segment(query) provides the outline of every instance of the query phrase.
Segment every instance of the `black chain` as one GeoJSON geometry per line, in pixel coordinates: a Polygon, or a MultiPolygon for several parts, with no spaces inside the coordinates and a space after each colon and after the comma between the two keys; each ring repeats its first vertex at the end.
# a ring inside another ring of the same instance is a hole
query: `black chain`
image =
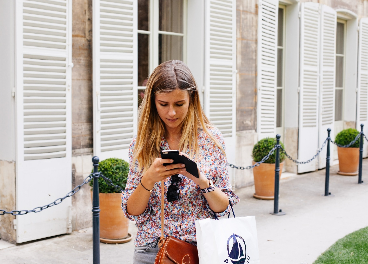
{"type": "Polygon", "coordinates": [[[312,158],[306,161],[299,161],[294,159],[289,155],[288,155],[286,151],[281,147],[281,150],[286,156],[288,158],[292,161],[297,164],[306,164],[310,162],[316,158],[320,153],[325,146],[327,142],[330,138],[326,138],[326,139],[322,145],[322,146],[312,158]]]}
{"type": "Polygon", "coordinates": [[[65,196],[66,197],[56,199],[55,201],[47,205],[39,207],[37,207],[31,210],[14,210],[9,212],[0,209],[0,216],[3,215],[7,214],[15,216],[20,215],[25,215],[29,213],[38,213],[46,209],[59,204],[65,199],[74,195],[80,190],[83,185],[87,184],[92,180],[93,176],[93,174],[90,174],[83,182],[83,183],[77,186],[65,196]]]}
{"type": "MultiPolygon", "coordinates": [[[[327,138],[326,139],[322,145],[322,146],[312,158],[306,161],[299,161],[294,159],[289,155],[288,154],[285,149],[284,149],[280,146],[281,151],[286,155],[286,157],[295,163],[300,164],[305,164],[309,163],[315,159],[321,152],[327,143],[328,139],[329,140],[334,144],[340,147],[347,148],[354,144],[357,140],[359,140],[361,134],[363,134],[364,138],[368,141],[367,137],[364,133],[360,132],[353,141],[349,143],[350,144],[344,146],[340,145],[333,141],[329,137],[327,138]]],[[[241,167],[228,163],[227,165],[231,167],[232,168],[243,170],[247,169],[251,169],[257,166],[262,163],[269,158],[269,157],[274,151],[277,147],[276,145],[265,158],[260,162],[255,163],[253,166],[241,167]]]]}
{"type": "Polygon", "coordinates": [[[120,192],[122,192],[124,189],[120,186],[113,184],[112,180],[106,177],[100,173],[100,177],[102,177],[105,181],[106,183],[113,187],[120,192]]]}
{"type": "Polygon", "coordinates": [[[288,158],[294,162],[298,164],[306,164],[310,162],[316,158],[320,153],[325,146],[329,138],[326,138],[326,139],[322,145],[322,146],[312,158],[306,161],[299,161],[294,159],[283,149],[281,145],[277,146],[276,146],[270,151],[268,155],[264,157],[261,161],[256,163],[252,166],[243,167],[239,167],[228,163],[228,165],[232,168],[243,170],[247,169],[251,169],[257,166],[262,163],[269,158],[270,155],[272,155],[275,149],[280,148],[281,150],[286,156],[288,158]]]}
{"type": "Polygon", "coordinates": [[[363,134],[364,138],[368,141],[368,139],[364,133],[363,134]]]}
{"type": "MultiPolygon", "coordinates": [[[[270,151],[261,161],[255,163],[254,165],[245,167],[241,167],[241,166],[239,167],[235,165],[228,163],[227,165],[231,167],[232,168],[243,170],[247,169],[251,169],[255,167],[260,165],[260,164],[265,162],[273,153],[278,147],[276,144],[275,147],[272,149],[270,151]]],[[[279,144],[279,148],[281,147],[279,144]]]]}
{"type": "MultiPolygon", "coordinates": [[[[46,209],[59,204],[65,199],[74,195],[80,190],[82,186],[89,183],[93,178],[94,174],[93,173],[86,177],[82,184],[76,186],[73,190],[68,193],[62,198],[57,199],[53,202],[47,205],[35,208],[31,210],[14,210],[9,212],[4,210],[0,210],[0,216],[8,214],[14,216],[21,215],[25,215],[29,213],[38,213],[46,209]]],[[[274,152],[278,147],[285,154],[287,158],[298,164],[306,164],[310,162],[316,158],[320,153],[325,146],[327,142],[330,138],[326,138],[322,146],[314,156],[310,159],[304,162],[302,161],[295,160],[283,149],[281,145],[275,145],[265,157],[260,161],[251,166],[244,167],[238,166],[228,163],[226,164],[232,168],[242,170],[251,169],[265,162],[274,152]]],[[[113,187],[121,193],[124,189],[119,186],[114,184],[110,179],[98,172],[98,177],[102,177],[106,183],[113,187]]],[[[342,146],[331,140],[332,143],[340,147],[346,148],[349,147],[356,142],[359,138],[362,133],[364,137],[368,142],[368,139],[364,133],[360,132],[352,142],[345,146],[342,146]]]]}
{"type": "MultiPolygon", "coordinates": [[[[338,146],[339,147],[343,148],[347,148],[354,144],[358,139],[359,141],[360,136],[362,133],[361,131],[352,142],[351,142],[347,145],[340,145],[335,142],[331,140],[331,144],[332,143],[338,146]]],[[[365,136],[364,133],[363,135],[365,136]]]]}

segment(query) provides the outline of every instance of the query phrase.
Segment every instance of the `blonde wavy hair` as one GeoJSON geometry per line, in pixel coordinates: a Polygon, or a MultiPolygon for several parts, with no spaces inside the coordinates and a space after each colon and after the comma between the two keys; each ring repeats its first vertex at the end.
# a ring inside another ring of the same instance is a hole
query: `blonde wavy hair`
{"type": "Polygon", "coordinates": [[[201,108],[199,95],[196,83],[192,74],[188,67],[182,61],[176,60],[164,62],[155,68],[149,78],[146,86],[145,95],[139,110],[138,132],[134,149],[134,154],[133,161],[138,160],[139,169],[147,170],[151,165],[155,158],[160,157],[160,145],[162,137],[165,136],[165,125],[158,114],[155,103],[155,95],[159,93],[169,93],[176,89],[187,91],[189,94],[189,103],[188,112],[182,123],[182,133],[179,145],[179,151],[186,152],[189,148],[189,155],[192,159],[199,150],[198,141],[198,128],[204,129],[204,131],[222,151],[225,155],[224,149],[208,130],[212,126],[201,108]]]}

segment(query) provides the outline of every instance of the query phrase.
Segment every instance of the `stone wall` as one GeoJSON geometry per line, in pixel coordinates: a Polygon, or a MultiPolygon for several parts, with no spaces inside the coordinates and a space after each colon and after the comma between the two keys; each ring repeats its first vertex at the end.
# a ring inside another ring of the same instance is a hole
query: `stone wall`
{"type": "MultiPolygon", "coordinates": [[[[298,128],[285,128],[285,131],[284,142],[286,152],[292,157],[297,157],[298,143],[298,132],[299,132],[298,128]]],[[[285,171],[292,173],[297,173],[297,166],[295,163],[290,160],[286,158],[285,161],[285,171]]]]}
{"type": "Polygon", "coordinates": [[[362,3],[365,1],[357,0],[320,0],[320,3],[331,7],[334,9],[346,9],[358,14],[359,10],[364,10],[360,7],[362,7],[362,3]]]}
{"type": "MultiPolygon", "coordinates": [[[[0,209],[4,210],[9,211],[15,210],[15,197],[16,191],[15,193],[16,180],[15,182],[16,169],[15,162],[4,161],[0,161],[0,209]]],[[[9,215],[0,216],[0,238],[9,242],[14,243],[16,242],[16,231],[14,228],[14,222],[15,216],[9,215]]]]}
{"type": "MultiPolygon", "coordinates": [[[[73,2],[72,33],[73,37],[72,42],[72,61],[74,65],[72,72],[72,173],[72,182],[73,188],[82,183],[85,178],[89,175],[92,169],[93,137],[93,102],[92,93],[93,93],[92,80],[92,0],[79,0],[73,2]]],[[[92,226],[92,206],[89,186],[84,186],[72,199],[72,223],[73,231],[92,226]]]]}
{"type": "Polygon", "coordinates": [[[237,45],[236,43],[237,53],[237,110],[236,114],[237,122],[237,131],[256,130],[257,112],[257,48],[258,2],[257,0],[237,0],[236,10],[237,22],[237,29],[236,33],[237,45]]]}
{"type": "Polygon", "coordinates": [[[73,16],[72,33],[73,37],[72,42],[72,61],[74,65],[72,72],[72,144],[73,154],[91,154],[93,146],[93,122],[92,77],[92,0],[81,0],[77,1],[73,1],[73,16]]]}
{"type": "MultiPolygon", "coordinates": [[[[91,188],[88,184],[88,186],[83,186],[77,194],[72,197],[72,229],[77,230],[88,227],[92,226],[92,207],[91,192],[91,188]]],[[[92,155],[82,155],[78,156],[72,156],[72,175],[73,183],[72,181],[73,188],[78,185],[82,184],[84,180],[91,172],[93,168],[92,163],[92,155]]]]}
{"type": "MultiPolygon", "coordinates": [[[[252,165],[252,156],[251,158],[252,150],[254,145],[257,141],[257,133],[253,130],[248,130],[246,131],[237,131],[236,136],[235,165],[244,167],[252,165]]],[[[231,174],[233,178],[232,185],[235,190],[244,187],[249,186],[254,184],[254,182],[252,170],[245,170],[233,169],[229,168],[231,174]]]]}
{"type": "MultiPolygon", "coordinates": [[[[92,55],[92,0],[73,1],[73,60],[74,66],[72,74],[73,95],[72,104],[72,123],[73,171],[72,175],[73,186],[79,185],[92,169],[93,138],[92,55]]],[[[237,63],[237,97],[236,101],[237,135],[236,141],[237,147],[235,165],[244,166],[252,165],[251,153],[253,146],[257,141],[257,52],[258,12],[258,0],[237,0],[236,7],[236,19],[237,29],[236,33],[237,63]]],[[[73,199],[73,230],[77,230],[91,225],[91,201],[88,187],[84,187],[73,199]]],[[[314,2],[328,5],[335,9],[340,8],[350,10],[360,16],[367,16],[367,1],[359,0],[303,0],[299,2],[314,2]]],[[[298,136],[298,128],[291,127],[285,129],[285,146],[288,153],[297,158],[298,136]]],[[[233,187],[238,188],[253,184],[252,170],[241,171],[237,170],[232,172],[233,178],[233,187]]],[[[286,171],[297,173],[296,165],[287,160],[285,166],[286,171]]],[[[349,123],[347,127],[354,126],[349,123]]]]}
{"type": "MultiPolygon", "coordinates": [[[[239,138],[238,140],[249,143],[253,140],[257,141],[256,132],[257,134],[257,48],[258,16],[258,0],[237,0],[236,6],[237,24],[236,38],[237,42],[237,129],[238,135],[250,137],[245,141],[239,138]],[[255,139],[252,137],[255,133],[255,139]]],[[[364,0],[300,0],[299,3],[308,2],[313,2],[323,4],[331,7],[334,9],[345,9],[357,14],[360,17],[368,15],[368,1],[364,0]]],[[[284,142],[286,150],[291,156],[297,158],[298,148],[298,128],[293,121],[293,125],[285,126],[283,143],[284,142]]],[[[239,165],[243,166],[248,165],[251,152],[251,148],[247,147],[243,148],[239,146],[242,159],[237,158],[239,165]]],[[[247,176],[240,176],[242,173],[236,173],[235,182],[240,186],[247,185],[252,179],[247,176]]],[[[297,168],[296,164],[286,159],[285,168],[287,172],[297,173],[297,168]]],[[[355,122],[344,121],[344,128],[351,127],[355,127],[355,122]]]]}
{"type": "MultiPolygon", "coordinates": [[[[257,27],[258,7],[257,0],[248,0],[250,1],[237,0],[236,5],[236,49],[237,71],[237,79],[236,118],[237,122],[236,127],[236,144],[235,165],[245,167],[251,165],[252,161],[251,154],[253,146],[257,141],[256,127],[257,125],[257,75],[257,27]]],[[[235,189],[247,186],[253,184],[253,179],[252,170],[239,170],[229,168],[232,181],[232,185],[235,189]]]]}
{"type": "Polygon", "coordinates": [[[368,1],[366,0],[302,0],[298,1],[301,3],[306,2],[313,2],[323,4],[331,7],[336,10],[337,9],[344,9],[349,10],[354,13],[358,15],[359,19],[361,17],[367,17],[368,15],[368,1]]]}
{"type": "MultiPolygon", "coordinates": [[[[351,128],[355,128],[356,130],[356,122],[351,121],[349,122],[350,121],[345,121],[344,124],[344,129],[351,128]]],[[[360,131],[360,127],[358,130],[360,131]]]]}

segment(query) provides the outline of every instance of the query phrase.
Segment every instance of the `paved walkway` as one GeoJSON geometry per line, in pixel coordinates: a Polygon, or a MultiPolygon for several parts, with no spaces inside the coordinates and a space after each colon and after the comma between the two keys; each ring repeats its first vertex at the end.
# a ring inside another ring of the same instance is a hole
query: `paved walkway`
{"type": "MultiPolygon", "coordinates": [[[[275,216],[270,214],[273,210],[273,201],[264,201],[251,198],[254,191],[253,186],[234,191],[241,197],[241,202],[234,207],[237,216],[256,215],[261,264],[312,264],[316,258],[337,240],[358,229],[368,226],[368,158],[363,161],[363,180],[367,183],[357,184],[357,176],[349,177],[337,175],[338,166],[331,167],[330,190],[332,196],[327,197],[323,196],[324,190],[324,178],[325,170],[318,171],[301,175],[297,175],[282,179],[280,187],[280,208],[287,214],[283,216],[275,216]]],[[[47,264],[68,263],[92,263],[92,228],[74,232],[70,235],[65,235],[15,246],[0,240],[0,263],[12,264],[37,263],[47,264]]],[[[101,264],[120,263],[132,264],[133,246],[133,241],[126,244],[114,245],[101,244],[101,264]]],[[[131,223],[130,232],[134,235],[136,231],[135,226],[131,223]]]]}

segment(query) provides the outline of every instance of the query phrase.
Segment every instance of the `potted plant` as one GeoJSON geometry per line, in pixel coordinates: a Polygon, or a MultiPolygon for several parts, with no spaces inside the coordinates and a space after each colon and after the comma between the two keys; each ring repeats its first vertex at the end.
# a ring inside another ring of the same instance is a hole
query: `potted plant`
{"type": "MultiPolygon", "coordinates": [[[[116,189],[106,183],[104,179],[100,176],[99,181],[100,220],[100,241],[106,243],[124,243],[130,241],[132,237],[128,232],[129,221],[124,214],[121,207],[121,193],[116,189]]],[[[121,159],[115,158],[110,158],[99,162],[98,170],[103,175],[111,180],[114,185],[118,185],[124,190],[126,185],[129,168],[129,163],[121,159]]],[[[93,179],[90,184],[93,188],[93,179]]]]}
{"type": "MultiPolygon", "coordinates": [[[[255,188],[255,192],[253,196],[258,199],[273,200],[274,198],[275,174],[276,150],[266,161],[258,166],[253,168],[253,172],[255,188]]],[[[276,144],[276,139],[272,138],[264,138],[256,143],[253,148],[252,155],[253,161],[253,165],[257,162],[261,161],[272,149],[276,144]]],[[[285,159],[285,154],[280,151],[280,171],[279,175],[281,178],[281,174],[283,167],[283,163],[282,163],[285,159]]],[[[284,148],[284,144],[280,142],[281,146],[284,148]]]]}
{"type": "MultiPolygon", "coordinates": [[[[348,148],[338,147],[339,170],[337,174],[348,176],[354,176],[358,174],[359,156],[359,151],[360,139],[359,139],[348,148]]],[[[336,135],[335,142],[340,145],[347,145],[354,140],[359,133],[357,129],[349,128],[343,130],[336,135]]]]}

